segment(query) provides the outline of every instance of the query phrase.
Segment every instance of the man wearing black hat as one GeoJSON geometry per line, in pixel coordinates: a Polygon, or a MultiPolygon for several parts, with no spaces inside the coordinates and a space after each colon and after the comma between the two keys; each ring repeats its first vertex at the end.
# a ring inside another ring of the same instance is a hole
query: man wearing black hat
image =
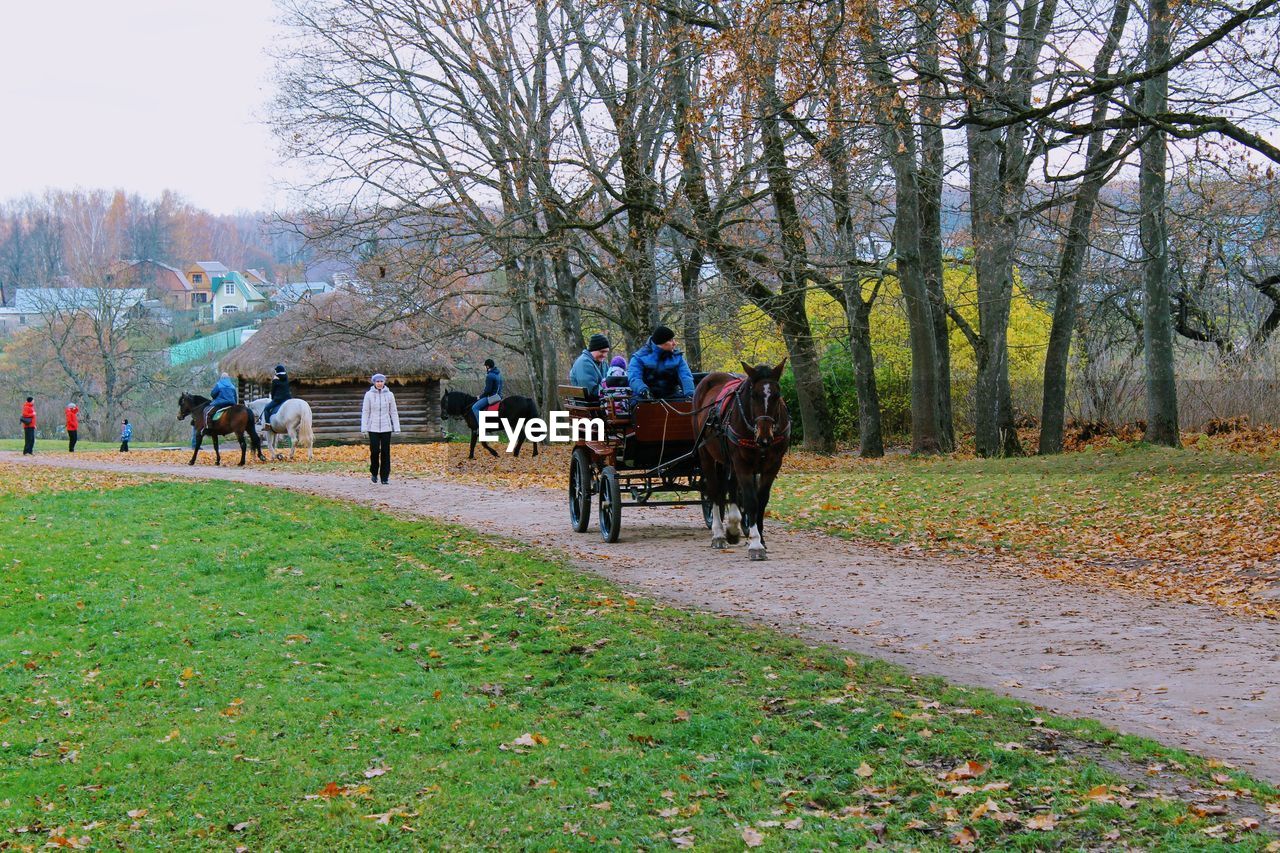
{"type": "Polygon", "coordinates": [[[607,372],[607,362],[610,350],[610,343],[603,334],[593,334],[586,347],[570,369],[569,377],[571,384],[585,389],[587,398],[596,399],[599,395],[599,390],[607,372]]]}
{"type": "Polygon", "coordinates": [[[472,407],[472,411],[478,424],[480,414],[487,406],[500,402],[502,398],[503,382],[501,374],[492,358],[487,358],[484,363],[487,370],[484,388],[481,395],[472,407]]]}
{"type": "Polygon", "coordinates": [[[272,381],[270,389],[271,402],[265,407],[262,416],[264,426],[270,426],[271,418],[284,402],[291,399],[290,381],[283,363],[275,366],[275,377],[272,381]]]}
{"type": "Polygon", "coordinates": [[[628,378],[633,392],[639,397],[648,396],[653,398],[692,397],[694,389],[692,373],[681,352],[675,348],[675,332],[669,328],[661,325],[653,330],[650,340],[633,355],[628,366],[628,378]]]}

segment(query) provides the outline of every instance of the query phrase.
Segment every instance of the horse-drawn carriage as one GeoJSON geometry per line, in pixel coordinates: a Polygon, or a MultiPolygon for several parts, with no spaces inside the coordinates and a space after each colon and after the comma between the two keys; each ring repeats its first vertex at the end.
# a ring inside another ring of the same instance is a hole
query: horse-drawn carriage
{"type": "Polygon", "coordinates": [[[713,373],[699,378],[692,400],[629,400],[622,404],[615,398],[590,399],[581,387],[559,386],[562,404],[573,420],[590,419],[603,425],[603,435],[596,440],[576,440],[570,464],[568,489],[571,521],[576,532],[587,531],[593,495],[596,499],[601,536],[607,543],[619,540],[622,507],[701,504],[704,522],[712,530],[712,547],[722,548],[748,536],[748,555],[753,561],[766,559],[763,530],[769,494],[790,440],[790,421],[778,382],[786,361],[774,367],[743,365],[744,375],[713,373]],[[684,498],[662,499],[673,493],[690,495],[684,498]]]}
{"type": "Polygon", "coordinates": [[[603,424],[603,439],[576,441],[569,468],[570,519],[576,532],[585,532],[590,524],[593,495],[597,502],[600,534],[606,542],[617,542],[620,533],[622,507],[702,504],[705,522],[710,526],[711,503],[706,494],[696,446],[698,437],[691,400],[638,400],[623,409],[614,399],[588,400],[582,387],[559,386],[562,404],[573,420],[595,420],[603,424]],[[665,497],[677,493],[697,496],[678,499],[665,497]]]}

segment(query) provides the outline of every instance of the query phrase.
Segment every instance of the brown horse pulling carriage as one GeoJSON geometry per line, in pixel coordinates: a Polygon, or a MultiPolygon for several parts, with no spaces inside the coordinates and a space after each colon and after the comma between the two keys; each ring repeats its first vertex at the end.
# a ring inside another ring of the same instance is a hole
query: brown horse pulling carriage
{"type": "Polygon", "coordinates": [[[603,422],[603,439],[576,441],[571,459],[568,486],[571,524],[578,533],[589,527],[593,495],[598,506],[600,533],[605,542],[616,542],[620,535],[622,506],[689,505],[692,498],[662,498],[674,494],[697,495],[715,549],[737,542],[745,534],[750,538],[748,553],[752,560],[766,559],[762,525],[771,487],[789,443],[790,420],[777,382],[786,361],[774,367],[744,365],[745,376],[714,372],[699,378],[693,400],[636,400],[623,409],[613,400],[589,400],[580,386],[559,386],[562,403],[572,419],[588,419],[603,422]]]}

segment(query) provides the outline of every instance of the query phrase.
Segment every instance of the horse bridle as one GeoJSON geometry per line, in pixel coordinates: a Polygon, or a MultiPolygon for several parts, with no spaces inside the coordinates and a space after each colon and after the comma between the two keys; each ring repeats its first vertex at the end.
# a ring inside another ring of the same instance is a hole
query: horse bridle
{"type": "MultiPolygon", "coordinates": [[[[785,429],[781,432],[775,432],[772,440],[762,448],[753,435],[738,434],[733,428],[731,418],[726,418],[723,425],[727,441],[737,447],[763,450],[789,441],[791,426],[789,417],[785,429]]],[[[738,388],[734,391],[735,405],[744,424],[750,427],[754,422],[756,435],[760,432],[759,423],[765,420],[776,426],[777,419],[766,414],[752,418],[747,410],[745,401],[757,380],[745,376],[738,388]]],[[[783,405],[780,397],[779,404],[783,405]]]]}

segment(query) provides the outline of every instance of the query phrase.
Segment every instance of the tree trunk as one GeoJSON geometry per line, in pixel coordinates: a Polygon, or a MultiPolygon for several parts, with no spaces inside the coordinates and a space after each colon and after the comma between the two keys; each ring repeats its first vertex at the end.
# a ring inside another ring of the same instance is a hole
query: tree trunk
{"type": "Polygon", "coordinates": [[[949,452],[955,449],[954,421],[951,395],[950,344],[943,276],[941,213],[945,147],[942,125],[943,97],[939,67],[938,2],[932,0],[922,5],[919,12],[922,36],[917,49],[921,70],[919,117],[920,130],[921,162],[919,173],[921,242],[920,255],[925,284],[932,303],[933,330],[938,379],[939,440],[943,450],[949,452]]]}
{"type": "MultiPolygon", "coordinates": [[[[1109,102],[1106,96],[1100,95],[1094,98],[1091,116],[1092,123],[1097,129],[1090,134],[1086,150],[1085,175],[1077,192],[1062,253],[1056,289],[1057,295],[1045,360],[1042,409],[1038,452],[1043,455],[1060,453],[1063,449],[1070,348],[1076,321],[1082,270],[1088,253],[1091,222],[1112,152],[1103,152],[1104,131],[1100,129],[1109,111],[1109,102]]],[[[1131,0],[1116,0],[1109,34],[1094,61],[1094,76],[1100,78],[1107,74],[1127,21],[1131,0]]]]}
{"type": "Polygon", "coordinates": [[[874,360],[871,346],[870,319],[872,301],[861,298],[861,280],[851,270],[845,280],[845,308],[848,321],[850,346],[855,374],[859,419],[860,456],[864,458],[878,458],[884,455],[881,414],[874,368],[874,360]]]}
{"type": "MultiPolygon", "coordinates": [[[[1164,132],[1153,128],[1142,146],[1139,189],[1140,209],[1140,237],[1144,255],[1144,316],[1143,335],[1146,372],[1147,422],[1145,438],[1148,442],[1174,447],[1180,446],[1174,362],[1172,318],[1168,270],[1168,237],[1165,217],[1167,152],[1164,132]]],[[[1159,66],[1167,61],[1170,53],[1168,0],[1149,0],[1147,67],[1159,66]]],[[[1168,79],[1166,73],[1157,75],[1144,83],[1143,111],[1148,115],[1158,115],[1166,110],[1168,79]]]]}
{"type": "Polygon", "coordinates": [[[697,372],[703,370],[701,339],[701,272],[704,260],[703,248],[696,244],[691,247],[689,256],[680,260],[679,266],[683,299],[682,304],[682,326],[685,357],[692,371],[697,372]]]}

